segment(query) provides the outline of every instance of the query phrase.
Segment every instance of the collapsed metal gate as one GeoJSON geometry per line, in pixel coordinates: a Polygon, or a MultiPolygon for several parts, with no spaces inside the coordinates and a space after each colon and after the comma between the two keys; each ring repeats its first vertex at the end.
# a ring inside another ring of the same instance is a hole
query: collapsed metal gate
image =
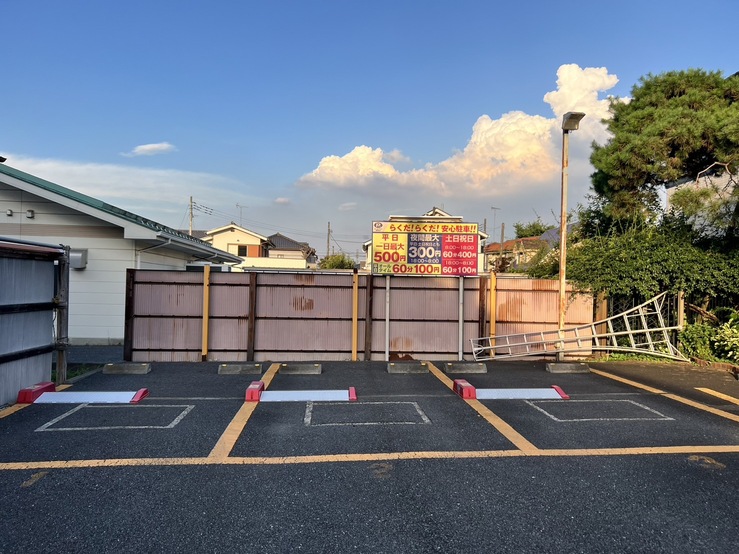
{"type": "Polygon", "coordinates": [[[647,354],[682,361],[688,361],[672,342],[675,332],[681,330],[683,321],[681,303],[678,309],[679,314],[674,324],[670,324],[667,309],[668,292],[664,292],[654,298],[621,313],[593,323],[564,329],[494,336],[471,339],[473,356],[478,361],[506,358],[550,355],[559,353],[572,354],[588,354],[593,351],[615,351],[647,354]]]}

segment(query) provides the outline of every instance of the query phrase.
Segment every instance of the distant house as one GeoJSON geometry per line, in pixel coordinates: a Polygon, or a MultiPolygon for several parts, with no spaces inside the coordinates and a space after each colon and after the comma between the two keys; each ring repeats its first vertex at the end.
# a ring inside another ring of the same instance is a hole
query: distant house
{"type": "Polygon", "coordinates": [[[269,257],[275,259],[285,259],[300,260],[306,263],[307,267],[314,267],[317,262],[317,257],[315,249],[311,248],[309,244],[305,242],[299,242],[279,233],[270,236],[269,239],[273,246],[268,253],[269,257]]]}
{"type": "Polygon", "coordinates": [[[237,267],[241,269],[257,268],[262,269],[307,269],[310,264],[315,264],[315,251],[306,243],[298,242],[279,233],[266,237],[233,223],[225,226],[205,232],[202,239],[215,247],[239,256],[241,260],[237,267]]]}
{"type": "Polygon", "coordinates": [[[126,268],[184,270],[190,262],[238,263],[240,259],[203,241],[138,215],[0,163],[0,236],[14,239],[66,245],[71,248],[69,331],[70,342],[74,344],[122,344],[124,332],[126,268]]]}
{"type": "Polygon", "coordinates": [[[243,259],[250,258],[266,258],[268,250],[272,245],[268,238],[233,223],[212,230],[206,231],[202,240],[211,244],[215,247],[237,256],[243,259]]]}
{"type": "Polygon", "coordinates": [[[523,267],[541,250],[549,247],[549,242],[542,237],[528,237],[509,240],[502,243],[499,242],[488,244],[484,250],[489,270],[501,272],[514,268],[519,269],[523,267]]]}

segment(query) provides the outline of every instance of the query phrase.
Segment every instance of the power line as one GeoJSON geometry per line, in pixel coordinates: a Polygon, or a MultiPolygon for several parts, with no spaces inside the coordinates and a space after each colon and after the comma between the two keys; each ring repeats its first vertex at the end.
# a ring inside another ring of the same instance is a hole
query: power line
{"type": "MultiPolygon", "coordinates": [[[[283,226],[279,226],[272,224],[249,219],[242,220],[248,225],[254,225],[271,231],[286,232],[304,237],[315,238],[321,238],[325,236],[325,233],[283,226]]],[[[234,214],[229,214],[193,201],[193,208],[198,211],[207,215],[217,217],[222,217],[233,222],[235,218],[234,214]]],[[[364,244],[369,238],[370,234],[336,234],[332,232],[332,237],[350,244],[364,244]]]]}

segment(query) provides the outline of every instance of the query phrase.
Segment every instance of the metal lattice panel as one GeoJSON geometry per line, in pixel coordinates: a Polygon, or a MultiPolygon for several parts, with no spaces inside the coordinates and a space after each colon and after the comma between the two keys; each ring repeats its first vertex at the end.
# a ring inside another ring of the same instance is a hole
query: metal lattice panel
{"type": "Polygon", "coordinates": [[[471,339],[474,360],[480,361],[502,358],[548,355],[561,352],[568,353],[588,353],[594,351],[615,351],[641,353],[683,361],[687,360],[673,344],[670,337],[671,333],[681,329],[679,324],[670,325],[666,323],[669,319],[666,312],[668,308],[667,293],[663,293],[639,305],[603,320],[586,325],[557,330],[515,334],[471,339]]]}

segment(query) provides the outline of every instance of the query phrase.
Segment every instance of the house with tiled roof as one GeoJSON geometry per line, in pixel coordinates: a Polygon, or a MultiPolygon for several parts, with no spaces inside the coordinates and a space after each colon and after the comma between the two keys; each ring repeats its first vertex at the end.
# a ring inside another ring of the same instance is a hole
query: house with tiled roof
{"type": "Polygon", "coordinates": [[[538,253],[544,248],[549,248],[550,243],[543,237],[532,237],[518,238],[505,241],[501,244],[500,242],[491,243],[485,246],[484,251],[489,269],[494,271],[501,272],[511,269],[519,269],[523,267],[538,253]]]}
{"type": "Polygon", "coordinates": [[[216,247],[238,256],[242,259],[236,268],[241,270],[256,269],[277,269],[294,270],[307,269],[315,266],[315,251],[308,244],[296,241],[279,233],[274,234],[268,237],[231,222],[227,225],[207,231],[202,239],[216,247]]]}
{"type": "Polygon", "coordinates": [[[269,257],[275,259],[287,259],[300,260],[308,265],[306,267],[314,267],[317,262],[317,257],[315,249],[310,246],[307,242],[300,242],[290,238],[280,233],[270,235],[269,239],[273,246],[268,253],[269,257]]]}
{"type": "Polygon", "coordinates": [[[184,269],[193,262],[220,264],[234,264],[240,262],[240,258],[192,236],[60,185],[37,177],[0,163],[0,237],[70,246],[70,283],[69,336],[71,344],[122,344],[124,330],[126,269],[184,269]]]}

